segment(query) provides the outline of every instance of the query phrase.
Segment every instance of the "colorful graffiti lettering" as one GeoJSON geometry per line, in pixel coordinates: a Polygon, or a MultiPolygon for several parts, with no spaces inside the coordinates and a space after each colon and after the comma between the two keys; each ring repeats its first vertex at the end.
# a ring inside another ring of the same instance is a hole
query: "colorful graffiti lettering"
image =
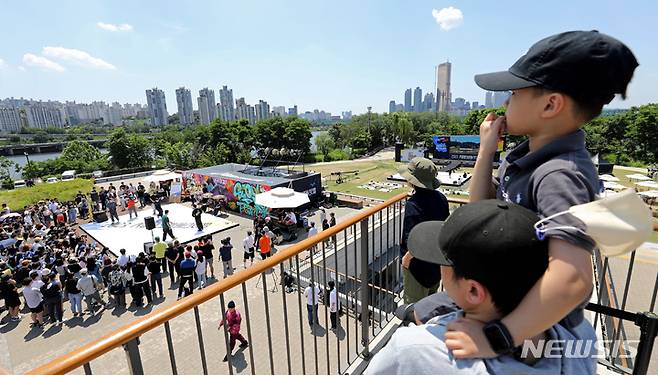
{"type": "Polygon", "coordinates": [[[204,187],[211,193],[215,195],[225,195],[229,209],[250,216],[254,216],[258,214],[264,215],[268,213],[268,208],[260,205],[254,205],[255,198],[256,194],[268,191],[272,188],[267,185],[254,184],[230,179],[213,177],[198,174],[184,173],[183,180],[183,188],[188,190],[192,194],[200,193],[204,187]]]}

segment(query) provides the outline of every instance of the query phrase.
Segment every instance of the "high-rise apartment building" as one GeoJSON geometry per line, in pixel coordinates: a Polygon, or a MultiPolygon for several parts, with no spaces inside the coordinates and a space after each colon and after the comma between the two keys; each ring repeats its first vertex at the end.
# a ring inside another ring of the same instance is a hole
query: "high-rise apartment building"
{"type": "Polygon", "coordinates": [[[342,120],[347,121],[351,120],[352,116],[352,111],[343,111],[342,114],[342,120]]]}
{"type": "Polygon", "coordinates": [[[411,88],[410,88],[406,90],[405,89],[404,100],[404,111],[407,112],[411,112],[412,110],[412,95],[411,88]]]}
{"type": "Polygon", "coordinates": [[[194,123],[194,118],[191,91],[185,87],[181,87],[176,90],[176,95],[179,123],[182,125],[190,125],[194,123]]]}
{"type": "Polygon", "coordinates": [[[57,104],[49,102],[40,102],[32,101],[27,103],[25,107],[24,106],[28,127],[44,129],[50,127],[62,128],[65,124],[65,118],[61,104],[57,104]]]}
{"type": "Polygon", "coordinates": [[[217,110],[214,91],[207,88],[205,88],[199,91],[198,104],[200,120],[201,124],[209,124],[217,118],[217,110]]]}
{"type": "Polygon", "coordinates": [[[106,114],[104,118],[106,124],[110,124],[116,126],[122,125],[122,107],[120,103],[115,102],[106,109],[106,114]]]}
{"type": "Polygon", "coordinates": [[[256,124],[256,118],[254,108],[253,106],[247,105],[244,98],[240,98],[236,100],[236,110],[238,119],[244,119],[248,120],[249,124],[256,124]]]}
{"type": "Polygon", "coordinates": [[[18,132],[22,128],[22,123],[19,109],[14,106],[2,106],[0,109],[0,132],[7,133],[14,131],[18,132]]]}
{"type": "Polygon", "coordinates": [[[159,126],[168,125],[168,112],[167,112],[165,95],[164,91],[157,88],[157,87],[149,90],[146,90],[146,94],[148,110],[152,125],[159,126]]]}
{"type": "Polygon", "coordinates": [[[428,112],[434,111],[435,103],[435,101],[434,94],[430,92],[425,94],[423,104],[425,113],[426,112],[430,111],[428,112]]]}
{"type": "Polygon", "coordinates": [[[493,93],[493,107],[496,108],[502,107],[507,99],[510,95],[511,93],[508,91],[497,91],[493,93]]]}
{"type": "Polygon", "coordinates": [[[422,91],[421,87],[416,87],[413,94],[414,98],[413,107],[414,112],[423,112],[424,110],[422,91]]]}
{"type": "Polygon", "coordinates": [[[451,82],[451,62],[447,62],[441,64],[436,67],[436,89],[437,111],[445,112],[450,110],[451,96],[450,88],[451,82]]]}
{"type": "Polygon", "coordinates": [[[259,100],[259,103],[255,105],[255,109],[256,121],[257,122],[268,119],[270,116],[270,108],[269,104],[265,101],[263,100],[259,100]]]}
{"type": "Polygon", "coordinates": [[[389,113],[394,113],[396,110],[396,102],[393,100],[392,99],[389,103],[389,113]]]}
{"type": "Polygon", "coordinates": [[[396,104],[396,110],[394,111],[399,112],[403,112],[404,110],[404,105],[400,103],[401,104],[396,104]]]}
{"type": "Polygon", "coordinates": [[[298,116],[298,110],[297,105],[292,106],[294,107],[288,108],[288,116],[298,116]]]}
{"type": "Polygon", "coordinates": [[[485,94],[485,108],[492,108],[494,107],[493,102],[493,93],[489,91],[488,90],[485,94]]]}
{"type": "Polygon", "coordinates": [[[221,86],[223,87],[219,90],[220,96],[220,106],[217,107],[220,109],[219,114],[220,118],[224,121],[234,121],[236,118],[233,96],[233,91],[226,86],[221,86]]]}
{"type": "Polygon", "coordinates": [[[285,117],[287,116],[287,112],[285,106],[273,106],[272,109],[272,114],[275,116],[281,117],[285,117]]]}

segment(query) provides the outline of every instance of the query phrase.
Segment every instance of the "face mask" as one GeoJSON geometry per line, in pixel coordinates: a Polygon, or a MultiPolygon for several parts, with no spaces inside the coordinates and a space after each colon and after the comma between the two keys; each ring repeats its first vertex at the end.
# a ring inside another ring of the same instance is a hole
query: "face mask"
{"type": "Polygon", "coordinates": [[[568,210],[550,216],[541,220],[534,225],[538,239],[542,240],[549,231],[564,229],[575,230],[587,235],[594,240],[601,253],[605,256],[615,256],[624,254],[635,249],[649,238],[653,230],[653,220],[650,210],[631,188],[621,193],[589,203],[573,206],[568,210]],[[586,231],[570,226],[562,226],[544,227],[544,223],[555,217],[568,213],[581,220],[586,226],[586,231]]]}

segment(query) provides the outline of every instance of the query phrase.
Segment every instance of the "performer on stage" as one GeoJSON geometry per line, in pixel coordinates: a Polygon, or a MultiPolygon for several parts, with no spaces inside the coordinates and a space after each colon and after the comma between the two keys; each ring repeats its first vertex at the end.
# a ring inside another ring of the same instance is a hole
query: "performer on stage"
{"type": "Polygon", "coordinates": [[[203,229],[203,224],[201,220],[202,209],[197,205],[193,205],[192,217],[193,216],[194,217],[198,231],[202,231],[203,229]]]}

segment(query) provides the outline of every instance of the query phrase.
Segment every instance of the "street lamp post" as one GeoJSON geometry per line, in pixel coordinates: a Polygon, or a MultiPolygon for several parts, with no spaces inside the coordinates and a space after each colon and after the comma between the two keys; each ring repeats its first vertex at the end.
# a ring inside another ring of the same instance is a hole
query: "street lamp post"
{"type": "Polygon", "coordinates": [[[24,157],[25,156],[27,161],[27,165],[29,165],[30,161],[29,159],[29,155],[28,152],[25,151],[24,153],[24,157]]]}

